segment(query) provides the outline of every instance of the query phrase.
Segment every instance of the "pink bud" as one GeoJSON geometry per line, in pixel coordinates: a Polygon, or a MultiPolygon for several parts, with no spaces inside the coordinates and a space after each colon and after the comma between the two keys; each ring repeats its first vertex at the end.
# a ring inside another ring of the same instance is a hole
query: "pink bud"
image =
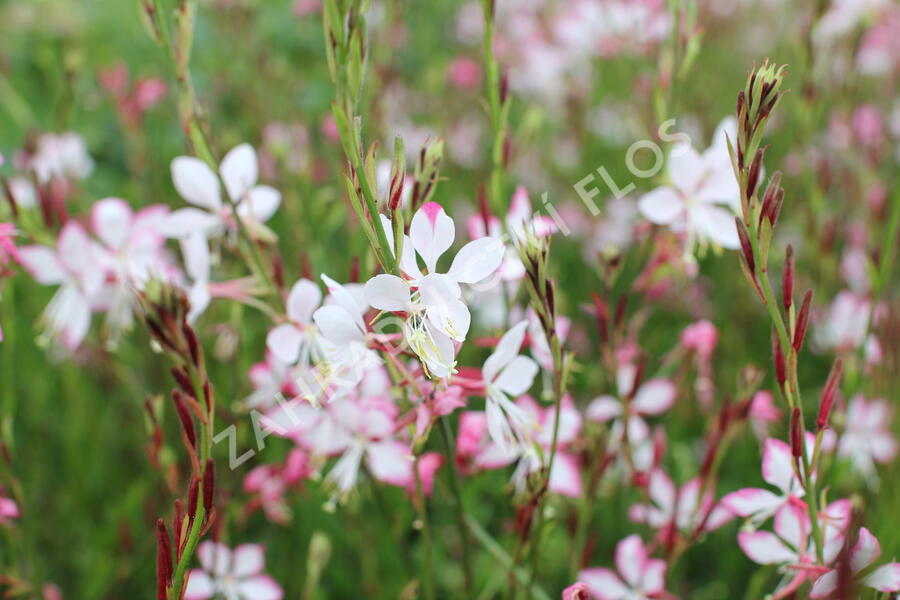
{"type": "Polygon", "coordinates": [[[717,344],[718,338],[718,331],[714,324],[709,321],[704,319],[690,325],[683,330],[680,337],[680,341],[682,346],[687,349],[696,352],[699,358],[705,361],[710,359],[717,344]]]}
{"type": "Polygon", "coordinates": [[[838,358],[835,362],[830,373],[822,394],[817,421],[817,428],[820,430],[827,427],[829,416],[839,387],[842,374],[842,359],[838,358]]]}
{"type": "Polygon", "coordinates": [[[802,457],[803,441],[803,426],[799,407],[795,407],[792,412],[790,420],[790,443],[793,458],[798,458],[802,457]]]}
{"type": "Polygon", "coordinates": [[[564,589],[562,593],[562,600],[590,600],[590,595],[586,584],[582,582],[578,582],[564,589]]]}

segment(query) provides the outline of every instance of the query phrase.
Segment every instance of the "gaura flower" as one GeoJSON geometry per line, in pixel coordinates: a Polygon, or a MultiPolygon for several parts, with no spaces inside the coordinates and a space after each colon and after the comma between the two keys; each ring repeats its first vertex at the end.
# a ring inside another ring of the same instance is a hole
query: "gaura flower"
{"type": "MultiPolygon", "coordinates": [[[[635,415],[649,416],[662,414],[670,408],[675,400],[677,390],[675,385],[667,379],[661,378],[654,378],[640,384],[630,402],[630,412],[635,415]]],[[[616,375],[618,398],[609,395],[605,395],[595,398],[587,408],[586,417],[597,422],[605,422],[614,418],[620,418],[623,413],[623,403],[621,399],[628,396],[634,383],[637,368],[632,364],[626,363],[618,367],[616,375]]]]}
{"type": "Polygon", "coordinates": [[[726,130],[731,140],[735,140],[736,124],[735,119],[729,118],[722,121],[716,130],[712,146],[701,155],[688,144],[680,143],[674,146],[668,158],[668,175],[670,183],[654,190],[639,199],[639,209],[646,218],[655,224],[668,226],[673,232],[686,235],[685,249],[686,255],[692,255],[695,246],[699,244],[703,249],[710,241],[723,248],[735,249],[740,246],[734,219],[734,215],[740,199],[740,195],[728,154],[725,135],[726,130]]]}
{"type": "MultiPolygon", "coordinates": [[[[166,221],[165,231],[168,236],[179,238],[201,230],[206,237],[216,237],[230,230],[237,230],[237,225],[229,202],[223,202],[219,177],[204,161],[193,157],[181,156],[172,160],[171,171],[174,185],[180,196],[194,206],[174,211],[166,221]]],[[[258,162],[256,153],[251,145],[244,143],[230,150],[222,160],[219,169],[228,197],[235,204],[237,215],[256,237],[273,238],[274,234],[263,225],[274,213],[281,203],[281,193],[269,186],[258,184],[258,162]]]]}
{"type": "Polygon", "coordinates": [[[703,531],[711,531],[723,525],[734,517],[724,506],[715,504],[712,491],[708,489],[701,500],[699,496],[701,483],[699,478],[692,478],[679,489],[662,469],[654,469],[650,475],[647,489],[652,504],[633,504],[629,510],[629,517],[635,522],[647,524],[657,529],[672,527],[684,533],[690,533],[700,526],[704,518],[703,531]]]}
{"type": "MultiPolygon", "coordinates": [[[[411,349],[419,356],[432,376],[443,379],[453,373],[455,350],[453,342],[464,342],[471,320],[469,310],[461,300],[461,284],[474,284],[490,276],[499,267],[503,254],[503,244],[496,239],[484,238],[470,242],[457,252],[447,273],[437,273],[437,261],[451,246],[455,237],[454,223],[439,205],[428,201],[414,216],[410,225],[410,235],[405,239],[400,264],[404,277],[387,274],[376,275],[365,284],[365,298],[372,307],[384,311],[405,313],[404,336],[411,349]],[[426,269],[421,271],[416,256],[421,259],[426,269]]],[[[390,222],[381,216],[386,231],[391,231],[390,222]]]]}
{"type": "Polygon", "coordinates": [[[845,418],[845,428],[838,443],[838,455],[850,459],[852,465],[865,477],[875,477],[875,463],[888,463],[894,459],[897,454],[898,445],[894,435],[890,432],[891,412],[887,401],[879,399],[868,401],[861,395],[855,395],[850,403],[845,418]]]}
{"type": "MultiPolygon", "coordinates": [[[[738,516],[752,518],[753,522],[758,525],[765,521],[794,498],[801,498],[805,493],[802,485],[795,475],[792,465],[792,455],[790,446],[781,440],[770,438],[765,441],[762,462],[762,476],[765,481],[780,491],[780,495],[762,488],[744,488],[731,493],[722,498],[722,504],[738,516]]],[[[811,452],[814,442],[813,434],[807,433],[807,452],[811,452]]]]}
{"type": "MultiPolygon", "coordinates": [[[[859,531],[857,542],[849,553],[850,569],[854,578],[858,580],[861,585],[872,588],[881,592],[891,593],[900,591],[900,563],[894,562],[883,565],[861,577],[860,574],[873,564],[881,554],[880,542],[863,526],[859,531]]],[[[828,598],[837,589],[839,577],[837,570],[829,570],[815,581],[809,596],[811,599],[828,598]]]]}
{"type": "Polygon", "coordinates": [[[485,409],[488,429],[491,439],[501,448],[507,450],[517,445],[528,443],[536,424],[534,417],[511,400],[523,394],[531,387],[538,370],[537,362],[528,357],[518,355],[523,342],[528,322],[523,320],[516,324],[500,339],[494,352],[487,358],[482,369],[482,373],[486,402],[485,409]]]}
{"type": "Polygon", "coordinates": [[[205,600],[218,595],[228,600],[281,600],[283,596],[282,588],[268,575],[263,574],[264,564],[264,548],[257,544],[242,544],[232,550],[223,544],[205,540],[197,548],[197,553],[202,569],[194,569],[190,571],[184,595],[185,600],[205,600]]]}
{"type": "Polygon", "coordinates": [[[286,304],[286,311],[289,322],[278,325],[269,331],[266,340],[267,347],[277,359],[287,364],[298,364],[307,365],[312,361],[318,360],[321,355],[319,335],[313,319],[313,314],[322,301],[322,293],[318,285],[307,279],[301,279],[292,286],[286,304]]]}
{"type": "Polygon", "coordinates": [[[586,584],[593,597],[602,600],[643,600],[662,596],[665,591],[665,579],[666,561],[659,559],[648,558],[644,543],[638,535],[631,535],[620,541],[616,547],[615,558],[618,575],[609,568],[591,568],[583,570],[578,574],[578,579],[586,584]]]}
{"type": "Polygon", "coordinates": [[[48,285],[59,284],[59,288],[42,316],[52,337],[58,336],[67,348],[73,350],[81,344],[90,327],[92,304],[104,283],[104,272],[99,266],[102,249],[90,239],[83,227],[75,221],[69,221],[60,232],[56,248],[39,245],[31,245],[19,248],[20,262],[39,284],[48,285]]]}

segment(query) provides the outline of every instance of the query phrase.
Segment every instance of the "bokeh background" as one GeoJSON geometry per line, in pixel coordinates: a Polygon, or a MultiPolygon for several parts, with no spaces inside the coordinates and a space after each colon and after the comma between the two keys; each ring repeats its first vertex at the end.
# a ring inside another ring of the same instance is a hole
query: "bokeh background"
{"type": "MultiPolygon", "coordinates": [[[[876,3],[844,32],[816,31],[832,6],[827,2],[701,0],[696,7],[697,54],[682,75],[662,76],[680,45],[648,18],[632,16],[654,2],[624,2],[623,23],[566,21],[559,16],[577,3],[499,0],[500,60],[509,67],[512,101],[509,182],[527,186],[535,203],[544,190],[578,231],[554,241],[553,270],[562,290],[561,309],[575,320],[570,343],[580,360],[572,391],[579,403],[589,401],[606,380],[593,353],[595,325],[584,307],[604,276],[602,256],[623,251],[623,272],[636,274],[641,250],[631,232],[638,220],[632,200],[661,179],[635,180],[625,165],[625,150],[638,139],[656,140],[656,127],[667,118],[705,149],[719,120],[731,114],[749,68],[766,58],[789,65],[788,94],[771,126],[766,165],[786,171],[783,239],[792,241],[799,257],[798,288],[814,287],[820,314],[848,283],[840,268],[848,223],[860,223],[870,247],[877,247],[883,229],[870,203],[873,193],[896,203],[899,122],[897,42],[885,41],[888,65],[860,59],[871,31],[897,21],[897,4],[876,3]],[[622,187],[634,179],[638,189],[623,203],[601,186],[602,216],[590,217],[572,186],[602,165],[622,187]],[[854,120],[863,105],[875,112],[874,140],[863,139],[854,120]]],[[[148,433],[143,402],[171,387],[165,360],[149,351],[147,334],[137,328],[112,347],[97,324],[86,346],[74,356],[62,356],[43,340],[37,322],[52,292],[23,276],[5,282],[0,317],[6,336],[0,347],[3,440],[10,446],[11,466],[28,502],[15,535],[1,527],[0,571],[22,567],[37,581],[55,582],[69,599],[151,598],[155,579],[153,522],[172,503],[165,472],[153,469],[145,452],[148,433]]],[[[137,207],[153,203],[182,204],[172,187],[168,163],[186,150],[167,62],[142,25],[138,3],[130,0],[7,0],[0,2],[0,152],[10,158],[40,132],[76,131],[84,137],[96,166],[78,186],[69,212],[84,216],[95,199],[117,195],[137,207]],[[136,121],[129,119],[115,90],[125,76],[130,90],[136,80],[159,78],[169,90],[136,121]]],[[[263,179],[283,192],[283,209],[271,220],[290,280],[306,265],[343,279],[367,248],[340,184],[343,157],[329,116],[333,90],[326,68],[321,16],[315,1],[225,0],[199,3],[191,71],[215,147],[221,151],[248,140],[263,156],[263,179]]],[[[413,153],[426,139],[441,136],[447,143],[437,200],[458,218],[476,211],[477,189],[489,177],[490,127],[485,106],[478,5],[455,1],[387,0],[372,7],[369,74],[362,109],[366,137],[388,148],[399,133],[413,153]]],[[[287,598],[302,597],[313,532],[327,535],[333,548],[314,598],[399,597],[411,582],[418,541],[407,526],[415,516],[401,489],[381,487],[333,513],[323,510],[326,497],[311,485],[292,496],[290,526],[271,525],[260,512],[245,514],[240,470],[221,473],[223,530],[267,546],[267,570],[284,586],[287,598]]],[[[640,343],[658,360],[676,344],[680,330],[697,318],[709,318],[721,331],[714,376],[720,395],[734,394],[741,368],[770,366],[768,319],[738,270],[738,256],[710,251],[700,256],[698,278],[676,277],[662,304],[629,307],[640,318],[640,343]]],[[[238,404],[250,391],[246,370],[261,357],[267,324],[259,314],[233,304],[214,305],[198,326],[211,356],[211,375],[246,448],[253,433],[238,404]]],[[[671,591],[691,600],[761,597],[776,575],[749,562],[734,542],[736,526],[730,524],[691,550],[669,577],[671,591]]],[[[888,557],[900,554],[900,484],[897,462],[880,469],[880,483],[863,480],[845,465],[835,463],[831,498],[852,493],[888,557]]],[[[510,539],[513,512],[504,491],[509,474],[501,470],[480,475],[464,487],[471,512],[499,539],[510,539]]],[[[706,424],[693,403],[678,404],[667,420],[671,472],[683,481],[697,471],[697,441],[706,424]]],[[[592,564],[609,564],[616,541],[635,529],[624,517],[636,495],[622,491],[602,495],[594,509],[592,564]]],[[[757,441],[748,432],[735,441],[723,464],[719,492],[760,484],[757,441]]],[[[566,532],[558,528],[546,537],[547,590],[570,584],[565,563],[566,532]]],[[[835,354],[820,348],[803,354],[801,385],[815,399],[835,354]]],[[[893,362],[868,389],[893,402],[899,390],[897,338],[885,340],[885,360],[893,362]]],[[[492,556],[479,551],[476,573],[487,598],[497,574],[492,556]]],[[[462,575],[454,557],[438,555],[438,579],[451,589],[462,575]]],[[[451,509],[437,505],[433,515],[438,539],[455,537],[451,509]]],[[[246,467],[283,456],[288,443],[268,437],[266,450],[246,467]]],[[[489,350],[472,346],[466,359],[478,365],[489,350]]],[[[886,299],[897,317],[896,281],[886,299]]],[[[177,440],[177,424],[169,421],[167,436],[177,440]]]]}

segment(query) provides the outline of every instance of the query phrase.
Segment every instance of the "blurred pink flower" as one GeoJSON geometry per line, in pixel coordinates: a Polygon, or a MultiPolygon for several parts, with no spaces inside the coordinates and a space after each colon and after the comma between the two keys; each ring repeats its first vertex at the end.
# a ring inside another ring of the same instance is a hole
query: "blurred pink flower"
{"type": "Polygon", "coordinates": [[[476,89],[480,85],[481,77],[481,67],[479,62],[469,57],[461,56],[452,60],[448,68],[448,76],[452,84],[457,87],[465,89],[476,89]]]}
{"type": "Polygon", "coordinates": [[[220,594],[230,600],[281,600],[283,596],[282,588],[269,576],[264,574],[264,548],[257,544],[242,544],[232,550],[223,544],[206,540],[197,547],[197,553],[202,569],[190,570],[184,595],[184,600],[205,600],[220,594]]]}
{"type": "Polygon", "coordinates": [[[606,568],[591,568],[583,570],[578,574],[578,579],[584,582],[593,596],[599,600],[627,600],[633,598],[659,597],[665,594],[665,581],[666,561],[659,559],[649,558],[643,542],[638,535],[631,535],[620,541],[616,547],[615,560],[618,573],[606,568]]]}

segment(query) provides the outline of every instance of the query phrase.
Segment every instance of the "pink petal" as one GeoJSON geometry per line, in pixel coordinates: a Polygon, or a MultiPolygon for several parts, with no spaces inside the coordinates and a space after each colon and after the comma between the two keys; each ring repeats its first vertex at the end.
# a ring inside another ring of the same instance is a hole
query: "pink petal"
{"type": "Polygon", "coordinates": [[[88,270],[97,268],[93,262],[92,243],[90,238],[82,226],[75,221],[69,221],[60,232],[57,242],[57,255],[61,263],[71,272],[81,274],[88,270]]]}
{"type": "Polygon", "coordinates": [[[659,559],[651,559],[646,562],[643,574],[642,583],[642,590],[650,595],[658,594],[664,591],[665,583],[665,579],[666,561],[659,559]]]}
{"type": "Polygon", "coordinates": [[[676,487],[668,475],[661,469],[655,469],[650,476],[648,486],[648,491],[651,498],[667,515],[674,515],[676,504],[676,487]]]}
{"type": "Polygon", "coordinates": [[[791,483],[794,477],[791,461],[791,449],[785,442],[772,438],[765,440],[762,464],[762,474],[765,481],[779,489],[786,494],[791,491],[791,483]]]}
{"type": "Polygon", "coordinates": [[[747,556],[753,561],[759,564],[779,564],[786,563],[796,560],[796,554],[791,550],[776,536],[772,533],[767,531],[757,531],[755,532],[739,532],[738,537],[738,544],[747,556]]]}
{"type": "Polygon", "coordinates": [[[775,512],[773,511],[785,501],[780,497],[767,490],[756,488],[745,488],[728,494],[722,498],[722,504],[737,515],[743,517],[747,517],[755,514],[764,513],[769,514],[775,512]]]}
{"type": "Polygon", "coordinates": [[[611,396],[601,396],[594,399],[589,405],[586,410],[586,416],[589,420],[597,422],[605,422],[611,419],[619,416],[622,412],[622,407],[620,402],[611,396]]]}
{"type": "Polygon", "coordinates": [[[639,586],[644,568],[647,562],[647,556],[643,542],[639,536],[635,534],[627,537],[620,541],[616,548],[615,557],[616,567],[626,583],[635,588],[639,586]]]}
{"type": "Polygon", "coordinates": [[[562,452],[558,452],[554,460],[553,468],[550,475],[549,488],[551,491],[561,495],[575,498],[580,496],[582,492],[582,484],[580,471],[576,460],[571,456],[562,452]]]}
{"type": "Polygon", "coordinates": [[[838,581],[838,575],[836,571],[832,570],[819,577],[814,583],[810,592],[809,597],[811,599],[828,598],[836,590],[838,581]]]}
{"type": "Polygon", "coordinates": [[[856,543],[851,551],[851,568],[853,572],[858,572],[872,564],[881,555],[881,548],[878,541],[867,528],[861,527],[859,531],[859,535],[856,543]]]}
{"type": "Polygon", "coordinates": [[[264,547],[258,544],[243,544],[236,547],[233,552],[232,565],[232,574],[237,577],[242,578],[260,573],[264,567],[264,547]]]}
{"type": "Polygon", "coordinates": [[[808,516],[806,512],[805,505],[802,507],[797,504],[790,502],[779,508],[775,515],[774,530],[782,539],[796,549],[801,550],[805,549],[808,536],[811,526],[808,516]]]}
{"type": "Polygon", "coordinates": [[[633,401],[632,406],[638,413],[648,415],[657,415],[666,411],[671,407],[675,400],[676,392],[676,386],[669,380],[659,378],[650,380],[643,384],[639,389],[633,401]]]}
{"type": "Polygon", "coordinates": [[[630,591],[615,574],[612,570],[605,568],[589,568],[581,571],[578,575],[578,579],[586,584],[592,596],[600,600],[623,600],[628,595],[630,591]]]}

